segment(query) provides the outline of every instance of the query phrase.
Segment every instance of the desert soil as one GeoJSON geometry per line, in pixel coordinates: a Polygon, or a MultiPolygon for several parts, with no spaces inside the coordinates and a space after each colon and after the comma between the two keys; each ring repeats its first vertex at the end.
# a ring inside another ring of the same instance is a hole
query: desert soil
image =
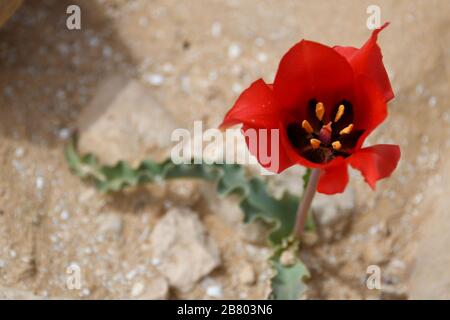
{"type": "MultiPolygon", "coordinates": [[[[85,150],[96,149],[105,162],[121,155],[132,162],[137,160],[126,141],[137,141],[136,150],[147,150],[145,157],[156,157],[157,151],[140,144],[132,125],[122,125],[127,110],[117,117],[106,117],[107,110],[96,114],[87,127],[82,125],[91,105],[115,105],[105,94],[105,83],[120,77],[124,84],[109,94],[114,96],[124,88],[131,88],[130,94],[155,100],[153,113],[178,127],[192,128],[194,120],[203,120],[206,127],[215,127],[241,91],[260,76],[270,83],[283,53],[303,37],[327,44],[361,46],[371,33],[366,26],[366,9],[373,1],[346,1],[126,0],[26,1],[0,32],[0,297],[132,298],[226,298],[266,298],[270,271],[265,261],[269,251],[263,240],[264,226],[243,226],[234,199],[218,199],[205,182],[185,181],[140,187],[114,195],[103,195],[71,173],[62,152],[71,133],[77,131],[86,137],[85,150]],[[67,30],[65,9],[72,3],[80,4],[82,15],[82,30],[67,30]],[[79,266],[81,273],[81,289],[70,290],[67,285],[69,266],[79,266]]],[[[450,215],[448,210],[449,172],[445,159],[450,152],[449,47],[450,26],[448,1],[392,0],[379,2],[382,20],[392,23],[379,37],[396,96],[389,106],[389,119],[370,138],[370,143],[395,143],[401,146],[402,156],[399,166],[391,178],[379,183],[374,193],[356,172],[351,173],[351,186],[338,210],[325,210],[319,197],[317,212],[323,212],[316,234],[309,234],[300,254],[312,273],[307,298],[358,299],[450,298],[449,251],[450,215]],[[369,290],[366,286],[366,269],[371,264],[381,268],[382,290],[369,290]]],[[[301,178],[288,173],[274,179],[278,187],[289,188],[301,178]]],[[[144,137],[156,130],[150,121],[149,127],[138,128],[144,137]]],[[[326,206],[339,206],[332,199],[326,206]]]]}

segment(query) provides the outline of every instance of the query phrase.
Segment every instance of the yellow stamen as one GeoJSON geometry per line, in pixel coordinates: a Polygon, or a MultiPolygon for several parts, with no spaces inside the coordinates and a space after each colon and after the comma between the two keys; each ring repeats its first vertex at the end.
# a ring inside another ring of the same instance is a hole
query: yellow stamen
{"type": "Polygon", "coordinates": [[[348,134],[351,133],[352,130],[354,125],[352,124],[349,125],[340,131],[340,135],[348,134]]]}
{"type": "Polygon", "coordinates": [[[333,122],[336,122],[340,120],[343,115],[345,111],[345,107],[342,103],[340,106],[339,104],[338,110],[335,117],[335,121],[333,122]]]}
{"type": "Polygon", "coordinates": [[[338,141],[334,141],[332,144],[333,149],[337,151],[341,149],[342,146],[340,142],[338,141]]]}
{"type": "Polygon", "coordinates": [[[310,139],[310,143],[313,149],[316,149],[320,147],[321,141],[317,139],[310,139]]]}
{"type": "Polygon", "coordinates": [[[315,114],[316,112],[316,117],[321,121],[323,118],[325,111],[325,109],[323,103],[319,102],[316,105],[315,114]]]}
{"type": "Polygon", "coordinates": [[[302,127],[306,132],[311,133],[314,131],[312,127],[308,121],[307,120],[303,120],[302,125],[302,127]]]}

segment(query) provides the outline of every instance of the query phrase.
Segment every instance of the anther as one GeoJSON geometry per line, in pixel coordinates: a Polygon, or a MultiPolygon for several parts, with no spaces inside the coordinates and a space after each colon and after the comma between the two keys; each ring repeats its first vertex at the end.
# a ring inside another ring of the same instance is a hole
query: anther
{"type": "Polygon", "coordinates": [[[307,120],[303,120],[302,124],[302,128],[308,133],[313,133],[314,130],[313,129],[309,122],[307,120]]]}
{"type": "Polygon", "coordinates": [[[316,105],[315,109],[316,117],[321,121],[322,121],[325,111],[325,110],[324,106],[322,102],[318,102],[316,105]]]}
{"type": "Polygon", "coordinates": [[[334,141],[332,144],[333,149],[337,151],[341,149],[342,146],[340,142],[338,141],[334,141]]]}
{"type": "Polygon", "coordinates": [[[352,124],[349,125],[340,131],[340,135],[348,134],[351,133],[352,130],[354,125],[352,124]]]}
{"type": "Polygon", "coordinates": [[[340,120],[343,115],[345,111],[345,107],[342,103],[340,106],[339,104],[338,110],[336,114],[334,122],[336,122],[340,120]]]}
{"type": "Polygon", "coordinates": [[[317,139],[310,139],[310,143],[313,149],[316,149],[320,147],[321,141],[317,139]]]}

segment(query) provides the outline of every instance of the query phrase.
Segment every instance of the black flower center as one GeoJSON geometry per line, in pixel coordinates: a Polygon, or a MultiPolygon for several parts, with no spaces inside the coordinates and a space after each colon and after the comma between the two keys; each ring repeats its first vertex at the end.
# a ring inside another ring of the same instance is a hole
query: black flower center
{"type": "Polygon", "coordinates": [[[353,119],[354,121],[353,106],[349,101],[345,100],[340,101],[335,105],[331,114],[326,114],[325,107],[322,102],[320,102],[315,99],[311,99],[308,104],[307,109],[306,118],[301,122],[292,123],[287,126],[287,134],[290,141],[299,154],[311,161],[317,163],[326,163],[332,160],[337,156],[348,157],[355,146],[359,138],[363,134],[363,130],[354,130],[353,119]]]}

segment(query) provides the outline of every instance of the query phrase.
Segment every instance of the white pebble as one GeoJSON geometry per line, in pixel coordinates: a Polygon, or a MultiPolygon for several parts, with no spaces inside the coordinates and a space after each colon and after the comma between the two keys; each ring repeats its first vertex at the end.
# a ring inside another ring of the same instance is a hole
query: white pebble
{"type": "Polygon", "coordinates": [[[21,148],[17,148],[15,151],[15,156],[19,158],[23,156],[25,152],[25,150],[24,149],[20,147],[21,148]]]}
{"type": "Polygon", "coordinates": [[[58,135],[61,140],[67,140],[70,136],[71,132],[70,129],[66,128],[62,128],[61,130],[60,128],[58,135]]]}
{"type": "Polygon", "coordinates": [[[210,72],[208,76],[208,78],[210,81],[214,81],[217,80],[218,76],[218,75],[217,71],[214,71],[214,70],[210,72]]]}
{"type": "Polygon", "coordinates": [[[240,56],[241,53],[241,49],[239,45],[237,44],[231,44],[228,49],[228,56],[232,59],[234,59],[240,56]]]}
{"type": "Polygon", "coordinates": [[[143,283],[141,282],[139,282],[134,284],[131,291],[131,295],[134,297],[136,297],[142,294],[145,288],[143,283]]]}
{"type": "Polygon", "coordinates": [[[221,286],[217,285],[215,285],[207,288],[206,292],[208,296],[215,298],[220,298],[222,295],[222,290],[221,286]]]}
{"type": "Polygon", "coordinates": [[[257,57],[258,61],[264,63],[262,62],[266,62],[268,58],[267,59],[267,54],[266,54],[262,52],[258,53],[257,57]]]}
{"type": "Polygon", "coordinates": [[[418,95],[422,95],[424,92],[424,86],[422,84],[418,84],[416,87],[416,92],[418,95]]]}
{"type": "Polygon", "coordinates": [[[64,210],[62,211],[60,216],[62,220],[68,220],[68,219],[70,216],[69,212],[66,210],[64,210]]]}
{"type": "Polygon", "coordinates": [[[153,258],[151,261],[151,263],[153,266],[157,266],[161,264],[161,260],[157,258],[153,258]]]}
{"type": "Polygon", "coordinates": [[[433,97],[430,97],[428,101],[428,105],[433,108],[437,105],[437,98],[435,96],[431,96],[433,97]]]}
{"type": "Polygon", "coordinates": [[[163,71],[167,73],[170,73],[174,71],[174,66],[170,63],[169,62],[165,63],[162,67],[163,71]]]}
{"type": "Polygon", "coordinates": [[[136,276],[137,272],[136,270],[132,270],[126,274],[126,278],[127,280],[131,280],[136,276]]]}
{"type": "Polygon", "coordinates": [[[40,190],[44,187],[44,178],[39,176],[39,177],[36,178],[36,188],[40,190]]]}
{"type": "Polygon", "coordinates": [[[102,53],[104,57],[104,58],[108,58],[112,56],[112,48],[108,46],[105,46],[102,51],[102,53]]]}
{"type": "Polygon", "coordinates": [[[159,74],[149,74],[144,76],[144,81],[145,81],[150,84],[154,86],[159,86],[164,83],[165,77],[159,74]]]}
{"type": "Polygon", "coordinates": [[[214,22],[211,27],[211,32],[212,36],[217,37],[219,37],[220,36],[222,31],[222,27],[220,23],[218,22],[214,22]]]}
{"type": "Polygon", "coordinates": [[[238,94],[242,91],[242,87],[241,84],[237,83],[233,83],[232,87],[232,91],[237,94],[238,94]]]}
{"type": "Polygon", "coordinates": [[[91,37],[89,40],[89,44],[90,46],[95,48],[96,47],[99,45],[99,38],[97,37],[91,37]]]}
{"type": "Polygon", "coordinates": [[[264,45],[265,43],[265,42],[264,38],[260,37],[257,37],[255,40],[255,44],[260,47],[264,45]]]}

